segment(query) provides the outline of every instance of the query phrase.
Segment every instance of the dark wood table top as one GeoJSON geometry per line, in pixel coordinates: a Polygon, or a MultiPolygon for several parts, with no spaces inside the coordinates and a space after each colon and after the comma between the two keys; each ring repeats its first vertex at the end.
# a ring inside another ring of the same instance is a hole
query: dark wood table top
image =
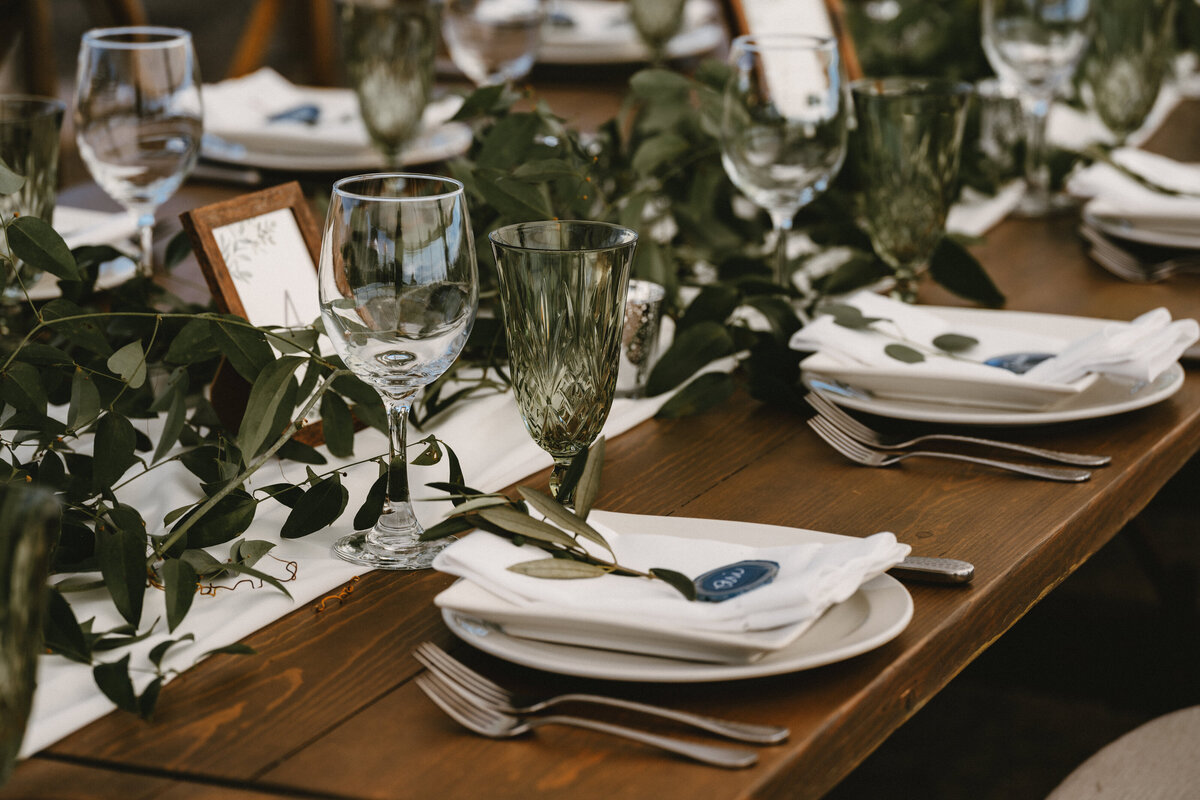
{"type": "MultiPolygon", "coordinates": [[[[513,666],[456,642],[431,603],[451,579],[433,572],[369,574],[348,601],[316,615],[310,604],[246,639],[260,654],[252,658],[215,657],[169,684],[153,723],[115,712],[23,763],[0,797],[83,798],[101,781],[131,798],[260,797],[268,796],[561,798],[734,797],[817,798],[830,789],[983,650],[1128,522],[1200,448],[1200,375],[1190,369],[1180,392],[1159,405],[1110,418],[1005,432],[1011,439],[1059,449],[1111,454],[1114,463],[1078,486],[1041,482],[965,465],[919,460],[894,469],[870,469],[851,464],[819,442],[798,413],[764,407],[740,394],[720,409],[690,419],[646,422],[609,443],[600,508],[638,513],[749,521],[860,535],[891,529],[919,555],[960,557],[976,564],[976,579],[966,587],[909,586],[916,610],[910,626],[891,643],[845,662],[778,677],[710,684],[625,684],[567,678],[513,666]],[[409,654],[417,642],[434,640],[496,679],[517,688],[595,690],[748,721],[789,725],[793,736],[782,746],[763,748],[758,766],[737,772],[704,767],[599,734],[554,726],[515,741],[490,741],[463,731],[423,697],[411,680],[420,668],[409,654]]],[[[1074,233],[1075,217],[1005,221],[975,250],[1016,309],[1127,319],[1161,304],[1180,316],[1200,317],[1200,277],[1186,276],[1158,285],[1132,285],[1112,277],[1087,259],[1074,233]]],[[[1152,146],[1178,158],[1200,158],[1190,132],[1200,127],[1200,105],[1183,106],[1152,146]]],[[[191,187],[182,196],[196,205],[230,190],[222,187],[191,187]]],[[[925,288],[925,302],[957,302],[932,287],[925,288]]]]}

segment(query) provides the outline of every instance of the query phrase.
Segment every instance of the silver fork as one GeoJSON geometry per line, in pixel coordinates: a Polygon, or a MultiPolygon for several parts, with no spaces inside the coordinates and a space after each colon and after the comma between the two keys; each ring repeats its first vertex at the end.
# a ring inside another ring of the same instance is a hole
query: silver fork
{"type": "Polygon", "coordinates": [[[471,731],[492,738],[512,738],[545,725],[565,725],[589,729],[625,738],[662,749],[706,764],[727,768],[745,768],[757,763],[758,755],[752,750],[690,742],[595,720],[559,715],[541,717],[519,718],[480,706],[461,694],[459,688],[430,673],[416,677],[416,684],[430,699],[452,718],[471,731]]]}
{"type": "Polygon", "coordinates": [[[1081,234],[1092,246],[1090,252],[1091,257],[1115,275],[1130,282],[1145,283],[1158,282],[1179,273],[1200,272],[1200,254],[1183,255],[1156,262],[1144,260],[1128,250],[1113,242],[1107,236],[1088,225],[1082,225],[1079,230],[1081,234]]]}
{"type": "Polygon", "coordinates": [[[432,642],[423,642],[413,651],[414,658],[431,671],[457,685],[486,705],[499,711],[521,715],[534,713],[564,702],[586,703],[621,708],[675,721],[731,739],[756,744],[775,744],[785,741],[790,733],[786,727],[735,722],[645,704],[634,701],[581,693],[572,693],[544,698],[520,696],[502,687],[458,661],[432,642]]]}
{"type": "Polygon", "coordinates": [[[866,445],[883,450],[904,450],[922,442],[942,441],[980,445],[1022,453],[1055,462],[1079,466],[1101,467],[1111,463],[1111,457],[1063,452],[1026,445],[957,434],[937,433],[923,435],[908,439],[886,436],[860,422],[831,401],[811,391],[805,396],[806,401],[823,417],[846,434],[866,445]]]}
{"type": "Polygon", "coordinates": [[[1092,475],[1087,470],[1053,467],[1044,467],[950,453],[930,451],[911,451],[887,454],[871,448],[855,440],[835,427],[826,419],[818,415],[809,419],[808,423],[821,438],[846,457],[861,464],[877,467],[890,466],[913,456],[922,456],[980,464],[1048,480],[1071,482],[1087,481],[1092,475]]]}

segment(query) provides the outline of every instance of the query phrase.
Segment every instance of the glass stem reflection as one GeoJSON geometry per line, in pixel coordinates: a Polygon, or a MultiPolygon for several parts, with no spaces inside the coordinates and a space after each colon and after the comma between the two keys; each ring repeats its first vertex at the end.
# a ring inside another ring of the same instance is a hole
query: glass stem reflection
{"type": "Polygon", "coordinates": [[[794,220],[794,210],[773,210],[769,211],[774,231],[775,282],[790,289],[792,285],[787,249],[794,220]]]}
{"type": "Polygon", "coordinates": [[[148,279],[153,273],[153,231],[155,220],[153,214],[141,214],[138,219],[139,236],[140,240],[140,252],[138,266],[138,275],[148,279]]]}
{"type": "Polygon", "coordinates": [[[383,395],[389,424],[389,480],[381,515],[374,529],[367,537],[369,544],[389,550],[395,550],[411,546],[414,539],[424,531],[416,518],[411,505],[408,479],[405,441],[407,422],[415,391],[411,391],[401,396],[383,395]]]}
{"type": "Polygon", "coordinates": [[[575,486],[571,486],[568,491],[562,491],[562,487],[571,464],[577,454],[570,455],[555,455],[553,468],[549,477],[548,484],[552,495],[559,503],[574,511],[575,486]]]}
{"type": "Polygon", "coordinates": [[[1026,205],[1038,213],[1043,213],[1050,203],[1050,186],[1046,142],[1047,120],[1052,98],[1032,96],[1024,98],[1022,102],[1026,124],[1025,180],[1027,188],[1026,205]]]}

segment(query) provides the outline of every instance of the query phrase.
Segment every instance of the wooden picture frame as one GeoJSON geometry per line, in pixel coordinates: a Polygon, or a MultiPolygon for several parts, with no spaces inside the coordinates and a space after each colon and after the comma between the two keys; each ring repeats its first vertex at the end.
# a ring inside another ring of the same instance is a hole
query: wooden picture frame
{"type": "MultiPolygon", "coordinates": [[[[319,312],[316,281],[321,239],[320,229],[298,182],[294,181],[181,213],[180,218],[219,311],[239,316],[257,326],[293,326],[311,323],[319,312]]],[[[213,380],[211,401],[222,422],[233,431],[239,427],[251,386],[223,360],[213,380]]],[[[304,426],[293,438],[311,446],[323,442],[320,421],[304,426]]]]}
{"type": "Polygon", "coordinates": [[[863,77],[855,46],[846,21],[843,0],[728,0],[731,9],[735,35],[743,35],[757,32],[784,31],[817,35],[832,35],[836,38],[847,78],[853,81],[863,77]]]}

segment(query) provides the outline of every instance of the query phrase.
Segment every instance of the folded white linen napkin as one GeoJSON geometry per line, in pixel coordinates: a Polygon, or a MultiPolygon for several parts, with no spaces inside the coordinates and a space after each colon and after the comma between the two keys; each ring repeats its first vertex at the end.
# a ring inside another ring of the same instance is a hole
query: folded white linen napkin
{"type": "Polygon", "coordinates": [[[780,568],[772,582],[721,602],[689,601],[662,581],[614,575],[576,580],[556,580],[530,577],[507,569],[515,563],[549,557],[543,550],[530,545],[518,547],[505,538],[478,531],[444,549],[433,563],[435,569],[464,578],[500,598],[523,608],[548,604],[561,613],[565,608],[590,617],[618,618],[627,624],[668,625],[699,631],[734,633],[767,630],[816,618],[831,605],[848,599],[862,584],[900,562],[911,550],[885,531],[863,539],[848,538],[834,543],[805,543],[787,546],[752,547],[719,541],[627,532],[622,535],[592,522],[610,543],[620,564],[644,571],[655,567],[675,570],[693,578],[716,568],[752,558],[776,562],[780,568]]]}
{"type": "Polygon", "coordinates": [[[1028,380],[1066,383],[1075,380],[1089,372],[1095,372],[1124,377],[1136,382],[1151,382],[1179,359],[1183,352],[1200,338],[1200,325],[1193,319],[1172,320],[1166,308],[1158,308],[1140,315],[1130,323],[1112,322],[1095,333],[1073,342],[1056,356],[1032,368],[1025,376],[1028,380]]]}
{"type": "MultiPolygon", "coordinates": [[[[204,86],[205,132],[252,150],[301,155],[351,155],[372,151],[371,141],[361,118],[357,99],[351,90],[296,86],[270,68],[263,68],[251,74],[204,86]],[[308,104],[315,106],[318,112],[315,122],[311,124],[298,120],[270,121],[273,116],[308,104]]],[[[449,120],[461,106],[462,98],[449,96],[428,104],[421,122],[425,129],[436,128],[449,120]]]]}
{"type": "Polygon", "coordinates": [[[1144,185],[1127,173],[1107,163],[1095,163],[1073,175],[1068,184],[1069,191],[1077,196],[1091,198],[1085,209],[1087,213],[1100,217],[1119,217],[1135,225],[1179,227],[1188,225],[1193,230],[1200,230],[1200,164],[1184,163],[1134,148],[1122,148],[1113,152],[1112,159],[1122,167],[1164,188],[1185,194],[1169,195],[1144,185]]]}
{"type": "Polygon", "coordinates": [[[54,226],[63,238],[69,248],[87,245],[114,244],[130,238],[137,233],[137,216],[129,211],[109,212],[59,205],[54,212],[54,226]]]}
{"type": "Polygon", "coordinates": [[[1021,381],[1048,384],[1068,384],[1090,373],[1115,375],[1137,381],[1152,381],[1179,359],[1184,350],[1200,338],[1200,327],[1194,319],[1172,321],[1168,310],[1160,308],[1142,315],[1131,323],[1113,322],[1094,334],[1072,342],[1045,336],[1020,336],[1012,332],[977,328],[952,330],[944,320],[921,308],[864,290],[841,302],[857,307],[867,317],[882,318],[869,329],[854,330],[836,324],[830,315],[821,315],[793,335],[789,346],[801,351],[818,351],[850,364],[904,370],[932,376],[954,375],[992,381],[1021,381]],[[975,337],[980,343],[958,354],[963,358],[933,356],[916,364],[905,364],[886,354],[885,347],[901,338],[916,344],[918,350],[935,351],[933,339],[948,332],[975,337]],[[1000,354],[1036,351],[1056,354],[1022,375],[980,363],[986,359],[1000,354]]]}

